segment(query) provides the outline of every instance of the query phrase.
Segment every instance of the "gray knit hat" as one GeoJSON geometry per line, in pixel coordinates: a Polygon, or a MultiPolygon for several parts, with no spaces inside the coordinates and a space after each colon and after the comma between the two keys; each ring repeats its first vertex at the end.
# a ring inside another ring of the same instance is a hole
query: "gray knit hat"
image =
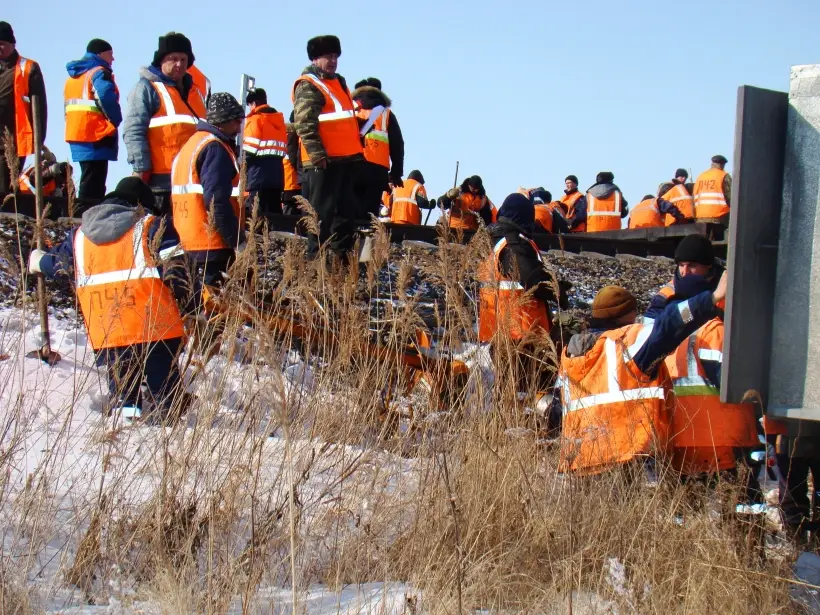
{"type": "Polygon", "coordinates": [[[245,115],[244,110],[237,100],[232,94],[225,92],[218,92],[211,94],[208,103],[206,120],[213,125],[219,125],[227,123],[233,120],[243,119],[245,115]]]}

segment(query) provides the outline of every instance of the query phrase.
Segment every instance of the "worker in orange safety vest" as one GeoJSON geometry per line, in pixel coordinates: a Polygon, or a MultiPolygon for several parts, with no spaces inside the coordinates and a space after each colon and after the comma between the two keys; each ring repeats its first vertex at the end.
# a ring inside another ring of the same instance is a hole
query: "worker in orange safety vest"
{"type": "Polygon", "coordinates": [[[85,323],[89,341],[100,363],[107,365],[110,399],[108,411],[120,414],[126,420],[145,419],[160,423],[169,418],[168,412],[183,396],[178,359],[183,347],[183,316],[189,305],[188,290],[190,285],[172,225],[153,210],[155,203],[152,191],[140,178],[126,177],[101,203],[90,208],[83,215],[80,227],[71,231],[66,241],[48,252],[33,249],[27,266],[31,273],[42,273],[48,277],[73,273],[78,304],[85,323]]]}
{"type": "Polygon", "coordinates": [[[562,444],[559,454],[559,471],[596,474],[634,462],[652,464],[657,457],[664,458],[668,455],[674,399],[671,379],[662,359],[674,352],[683,341],[717,315],[716,304],[724,299],[726,292],[725,275],[714,292],[707,290],[684,301],[671,304],[653,321],[637,324],[637,301],[627,290],[616,286],[605,287],[597,294],[592,306],[592,317],[589,330],[572,337],[563,351],[557,387],[562,408],[562,444]]]}
{"type": "Polygon", "coordinates": [[[420,171],[412,170],[401,187],[394,187],[392,192],[388,194],[386,208],[392,223],[397,224],[406,224],[421,225],[421,209],[430,209],[430,204],[424,184],[424,178],[420,171]]]}
{"type": "Polygon", "coordinates": [[[686,183],[689,177],[688,172],[682,168],[678,168],[672,181],[661,184],[658,190],[658,197],[668,201],[675,205],[684,216],[684,220],[680,222],[670,215],[664,216],[664,226],[670,226],[681,223],[689,223],[694,222],[694,199],[686,183]]]}
{"type": "Polygon", "coordinates": [[[189,39],[180,33],[171,32],[159,38],[158,46],[150,66],[140,69],[140,78],[130,93],[124,122],[123,139],[126,145],[128,162],[131,166],[135,175],[139,176],[151,186],[158,201],[160,211],[170,212],[171,169],[174,159],[182,147],[197,130],[197,123],[205,118],[206,110],[199,93],[195,90],[192,76],[188,72],[195,59],[189,39]]]}
{"type": "Polygon", "coordinates": [[[491,210],[481,176],[475,175],[465,179],[459,188],[452,188],[438,200],[439,205],[448,213],[446,221],[450,229],[457,230],[476,231],[479,227],[479,219],[491,220],[491,210]]]}
{"type": "Polygon", "coordinates": [[[565,184],[566,188],[560,201],[564,206],[566,210],[566,218],[569,229],[569,232],[586,232],[586,199],[584,194],[578,190],[579,181],[576,175],[568,175],[565,179],[565,184]]]}
{"type": "Polygon", "coordinates": [[[172,174],[172,198],[173,224],[178,233],[181,247],[192,260],[202,266],[205,285],[219,287],[229,266],[234,259],[237,250],[244,241],[244,212],[239,203],[239,171],[235,150],[235,137],[239,134],[245,110],[231,94],[219,92],[211,95],[205,122],[199,122],[196,131],[183,146],[173,163],[172,174]]]}
{"type": "Polygon", "coordinates": [[[645,195],[640,203],[633,208],[629,215],[629,229],[650,228],[654,228],[664,227],[664,216],[671,216],[677,221],[682,223],[685,218],[681,211],[672,203],[664,199],[656,198],[651,195],[645,195]]]}
{"type": "Polygon", "coordinates": [[[38,63],[19,54],[16,49],[16,40],[12,27],[8,22],[0,21],[0,193],[10,192],[13,181],[12,168],[7,164],[4,141],[1,136],[8,130],[12,137],[16,154],[18,171],[24,167],[26,157],[34,153],[32,97],[36,96],[39,100],[40,133],[42,141],[46,140],[47,119],[48,115],[46,91],[42,73],[38,63]]]}
{"type": "Polygon", "coordinates": [[[585,211],[581,211],[576,206],[576,219],[583,217],[586,224],[586,232],[595,232],[621,230],[621,219],[626,217],[628,213],[628,204],[619,187],[614,183],[614,176],[611,172],[605,171],[597,174],[595,184],[588,189],[585,195],[585,211]]]}
{"type": "Polygon", "coordinates": [[[696,220],[719,218],[729,213],[731,194],[731,176],[724,170],[728,159],[721,155],[714,155],[711,160],[711,168],[699,175],[695,183],[693,192],[695,212],[696,220]]]}
{"type": "Polygon", "coordinates": [[[250,209],[258,205],[261,215],[282,214],[282,195],[285,185],[285,170],[284,161],[288,158],[287,139],[287,131],[283,114],[269,105],[266,92],[261,88],[257,88],[248,93],[246,102],[250,109],[245,121],[242,147],[245,155],[247,203],[250,209]]]}

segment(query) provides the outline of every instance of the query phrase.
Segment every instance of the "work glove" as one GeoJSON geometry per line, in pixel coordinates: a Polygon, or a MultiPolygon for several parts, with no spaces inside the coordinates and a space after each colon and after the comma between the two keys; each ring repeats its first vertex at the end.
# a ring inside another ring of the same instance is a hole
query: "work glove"
{"type": "Polygon", "coordinates": [[[28,262],[28,271],[33,274],[38,274],[42,273],[40,266],[41,259],[47,254],[46,252],[38,249],[33,249],[30,254],[28,262]]]}
{"type": "Polygon", "coordinates": [[[395,187],[403,187],[403,181],[401,177],[402,176],[391,176],[390,179],[390,183],[395,187]]]}
{"type": "Polygon", "coordinates": [[[445,196],[450,199],[454,199],[458,197],[460,193],[460,192],[459,188],[453,188],[449,190],[448,191],[445,196]]]}

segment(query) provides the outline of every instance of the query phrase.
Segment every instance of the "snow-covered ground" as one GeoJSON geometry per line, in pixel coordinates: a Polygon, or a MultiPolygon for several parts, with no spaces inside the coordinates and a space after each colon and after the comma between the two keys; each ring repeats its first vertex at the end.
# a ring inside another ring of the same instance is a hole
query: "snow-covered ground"
{"type": "MultiPolygon", "coordinates": [[[[284,422],[306,415],[300,404],[317,404],[317,395],[309,396],[314,374],[293,352],[282,357],[282,370],[216,357],[190,386],[202,402],[181,429],[124,426],[100,414],[107,395],[105,373],[97,367],[83,327],[75,319],[51,320],[53,347],[63,358],[54,368],[24,355],[39,345],[39,321],[36,313],[13,309],[0,312],[0,353],[9,357],[0,362],[0,481],[0,523],[6,579],[33,589],[32,600],[48,612],[72,614],[169,613],[155,586],[144,590],[124,553],[121,562],[113,555],[105,560],[111,571],[94,577],[90,594],[66,582],[66,572],[72,567],[93,510],[103,509],[103,532],[112,532],[150,515],[161,489],[176,488],[178,501],[196,503],[196,515],[229,515],[234,532],[219,545],[235,554],[248,542],[249,511],[262,515],[278,508],[290,516],[289,485],[294,483],[299,519],[295,564],[298,608],[308,613],[400,613],[416,600],[413,590],[400,583],[375,582],[334,591],[317,584],[309,571],[321,569],[341,542],[356,542],[357,532],[382,532],[387,540],[393,531],[377,511],[407,505],[413,498],[416,462],[372,448],[329,444],[307,437],[299,425],[291,425],[294,438],[285,438],[284,422]]],[[[252,602],[256,613],[287,612],[292,606],[290,583],[276,584],[291,569],[288,562],[275,570],[267,571],[252,602]]],[[[389,516],[400,524],[402,514],[389,516]]],[[[328,396],[324,403],[341,403],[328,396]]]]}

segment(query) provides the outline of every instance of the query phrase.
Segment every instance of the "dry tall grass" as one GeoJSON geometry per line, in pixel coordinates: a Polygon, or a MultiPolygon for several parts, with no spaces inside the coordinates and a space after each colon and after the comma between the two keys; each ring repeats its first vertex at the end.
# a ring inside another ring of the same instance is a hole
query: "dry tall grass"
{"type": "MultiPolygon", "coordinates": [[[[126,427],[94,414],[79,423],[73,416],[99,383],[97,373],[81,365],[36,370],[36,388],[22,389],[35,368],[16,353],[0,365],[2,444],[0,448],[0,510],[5,534],[0,568],[0,605],[3,613],[34,614],[46,598],[59,599],[68,584],[90,602],[155,600],[166,614],[299,611],[302,592],[316,582],[338,589],[347,584],[386,580],[418,587],[423,598],[408,597],[408,612],[452,613],[476,610],[563,613],[789,613],[787,558],[761,555],[755,527],[714,513],[713,492],[693,492],[666,480],[653,487],[623,472],[588,480],[557,475],[556,451],[542,438],[533,408],[538,379],[516,377],[514,345],[501,336],[494,351],[495,381],[477,367],[465,376],[435,367],[422,380],[400,360],[407,346],[418,343],[417,329],[426,328],[440,356],[457,355],[475,340],[476,305],[472,274],[490,247],[484,232],[464,247],[442,241],[436,259],[419,273],[409,259],[398,264],[397,286],[385,316],[371,322],[367,303],[378,294],[378,273],[387,264],[389,245],[383,227],[374,227],[373,257],[364,270],[323,259],[307,264],[299,239],[289,242],[279,265],[256,257],[272,251],[264,223],[254,218],[258,231],[236,263],[221,296],[223,308],[208,324],[222,331],[220,351],[208,363],[193,342],[182,359],[195,400],[185,420],[162,427],[126,427]],[[415,272],[447,289],[432,330],[420,319],[408,286],[415,272]],[[267,278],[275,267],[282,280],[264,303],[247,282],[267,278]],[[292,587],[289,604],[273,605],[259,589],[271,586],[292,587]],[[58,383],[71,382],[69,394],[52,395],[58,383]]],[[[554,348],[546,340],[535,353],[547,371],[555,363],[554,348]]],[[[22,326],[16,338],[4,337],[6,351],[26,343],[22,326]]]]}

